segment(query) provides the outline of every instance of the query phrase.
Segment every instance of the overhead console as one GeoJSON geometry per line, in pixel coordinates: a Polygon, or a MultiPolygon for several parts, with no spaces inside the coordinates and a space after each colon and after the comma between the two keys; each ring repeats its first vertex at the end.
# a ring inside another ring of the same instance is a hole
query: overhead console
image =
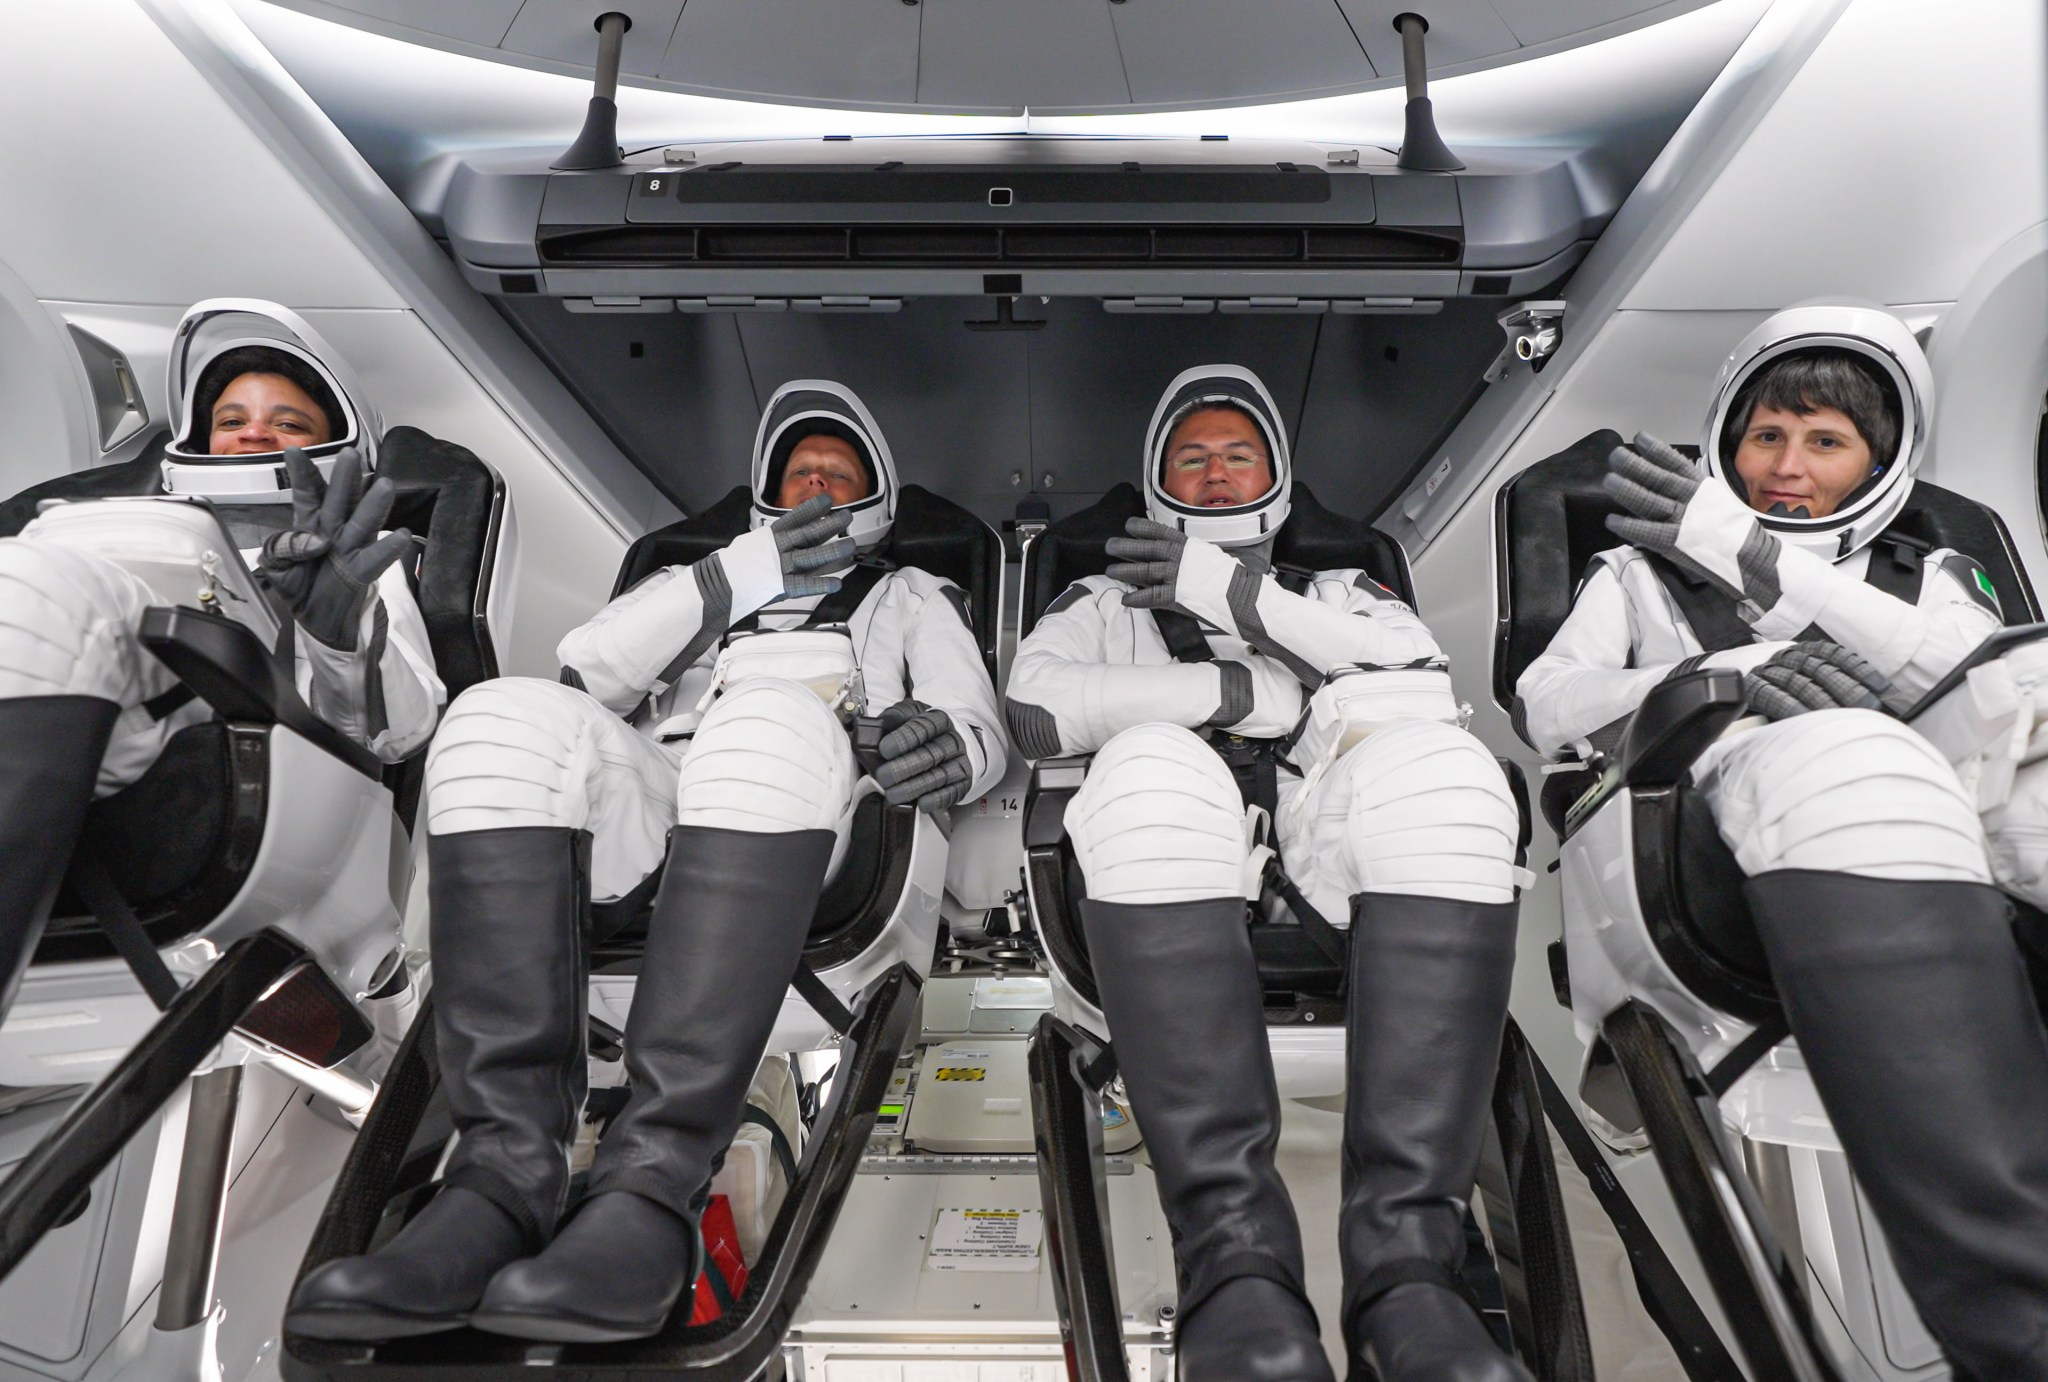
{"type": "Polygon", "coordinates": [[[1451,174],[1400,171],[1389,154],[1260,141],[1017,138],[1002,139],[780,141],[656,151],[596,172],[551,172],[548,152],[467,157],[455,165],[435,204],[412,208],[446,243],[471,283],[487,294],[556,296],[573,312],[891,311],[906,297],[1001,295],[1094,296],[1113,311],[1430,312],[1450,297],[1527,295],[1554,284],[1579,261],[1604,218],[1582,207],[1576,181],[1562,159],[1510,155],[1451,174]]]}

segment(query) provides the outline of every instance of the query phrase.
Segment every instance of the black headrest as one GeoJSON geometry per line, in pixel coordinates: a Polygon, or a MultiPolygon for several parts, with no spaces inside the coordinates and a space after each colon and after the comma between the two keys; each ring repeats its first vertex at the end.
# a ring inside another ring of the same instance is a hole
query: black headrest
{"type": "MultiPolygon", "coordinates": [[[[1290,512],[1275,544],[1275,564],[1307,570],[1360,568],[1413,605],[1414,591],[1406,556],[1399,543],[1364,520],[1340,515],[1321,506],[1307,486],[1297,480],[1292,487],[1290,512]]],[[[1032,543],[1024,577],[1026,593],[1022,634],[1028,634],[1043,610],[1073,582],[1104,572],[1110,562],[1103,546],[1109,538],[1124,535],[1126,519],[1145,514],[1144,500],[1135,486],[1126,482],[1113,487],[1096,503],[1054,523],[1032,543]]]]}
{"type": "MultiPolygon", "coordinates": [[[[388,525],[407,528],[423,542],[414,590],[425,620],[438,671],[451,697],[472,684],[498,675],[497,662],[483,612],[505,486],[495,472],[465,447],[436,439],[417,428],[393,427],[383,439],[378,476],[392,481],[399,491],[388,525]]],[[[0,504],[0,536],[15,536],[34,518],[39,501],[54,498],[76,500],[160,493],[162,445],[170,439],[166,432],[133,461],[66,474],[38,484],[0,504]]]]}
{"type": "MultiPolygon", "coordinates": [[[[1607,472],[1606,456],[1624,440],[1613,430],[1601,430],[1521,472],[1498,491],[1496,535],[1502,586],[1493,671],[1494,694],[1502,707],[1512,704],[1515,684],[1525,667],[1544,651],[1569,612],[1581,578],[1595,554],[1620,544],[1604,525],[1604,517],[1617,509],[1600,485],[1607,472]]],[[[1994,584],[2009,624],[2040,619],[2034,593],[2018,563],[2005,526],[1996,513],[1982,504],[1922,480],[1916,481],[1904,510],[1885,531],[1931,548],[1948,547],[1977,559],[1994,584]]]]}
{"type": "MultiPolygon", "coordinates": [[[[897,511],[888,542],[874,554],[898,566],[913,567],[956,583],[967,595],[976,635],[992,674],[1000,623],[999,596],[1003,557],[1001,539],[971,512],[918,485],[905,484],[898,491],[897,511]]],[[[695,563],[748,530],[752,503],[747,486],[736,487],[703,512],[644,534],[629,547],[613,589],[614,597],[662,567],[695,563]]]]}
{"type": "Polygon", "coordinates": [[[388,526],[407,528],[425,543],[414,587],[441,677],[451,699],[465,688],[498,675],[498,663],[485,616],[504,495],[504,481],[470,450],[411,427],[393,427],[382,439],[377,475],[392,482],[398,491],[388,526]]]}

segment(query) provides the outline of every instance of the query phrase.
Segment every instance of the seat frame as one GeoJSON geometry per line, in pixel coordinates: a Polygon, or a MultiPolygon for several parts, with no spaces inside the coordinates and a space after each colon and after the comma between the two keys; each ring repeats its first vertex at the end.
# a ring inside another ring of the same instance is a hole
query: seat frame
{"type": "MultiPolygon", "coordinates": [[[[1083,1382],[1127,1382],[1104,1187],[1104,1157],[1097,1109],[1113,1070],[1113,1046],[1094,1033],[1107,1031],[1076,905],[1081,881],[1064,823],[1066,806],[1084,782],[1092,754],[1040,760],[1034,764],[1023,804],[1024,879],[1031,941],[1054,979],[1055,1008],[1034,1031],[1030,1064],[1048,1245],[1063,1336],[1083,1382]]],[[[1517,1353],[1542,1382],[1592,1379],[1592,1353],[1533,1054],[1511,1017],[1504,1035],[1480,1180],[1511,1335],[1517,1353]]],[[[1260,919],[1249,903],[1247,916],[1267,998],[1266,1018],[1279,1062],[1281,1092],[1298,1097],[1340,1093],[1289,1073],[1301,1058],[1341,1070],[1345,1013],[1342,967],[1321,957],[1302,965],[1302,927],[1260,919]],[[1275,974],[1283,951],[1287,954],[1284,981],[1275,974]]],[[[1276,545],[1275,563],[1319,569],[1358,566],[1412,603],[1412,579],[1398,543],[1368,526],[1328,512],[1297,483],[1294,515],[1276,545]],[[1287,536],[1298,515],[1312,540],[1290,543],[1287,536]]],[[[1135,488],[1125,485],[1034,539],[1025,559],[1023,629],[1075,579],[1102,572],[1089,547],[1143,509],[1135,488]]],[[[1524,851],[1531,827],[1527,795],[1518,766],[1502,761],[1519,801],[1524,851]]]]}
{"type": "MultiPolygon", "coordinates": [[[[1688,775],[1699,754],[1746,710],[1739,673],[1708,669],[1663,683],[1635,712],[1619,749],[1546,783],[1545,812],[1560,836],[1564,938],[1553,946],[1553,971],[1586,1051],[1579,1098],[1616,1132],[1647,1137],[1731,1330],[1755,1376],[1837,1382],[1840,1372],[1796,1261],[1788,1255],[1781,1225],[1728,1124],[1732,1116],[1751,1145],[1787,1142],[1824,1151],[1811,1132],[1790,1134],[1785,1110],[1819,1112],[1818,1094],[1786,1040],[1789,1031],[1740,890],[1741,874],[1688,775]]],[[[1597,484],[1619,434],[1598,431],[1503,485],[1496,502],[1499,595],[1494,684],[1501,705],[1513,706],[1515,680],[1561,626],[1577,570],[1598,550],[1615,545],[1599,521],[1613,508],[1597,484]],[[1538,603],[1533,619],[1517,613],[1518,597],[1538,603]]],[[[1921,481],[1896,526],[1927,544],[1976,551],[2014,622],[2038,618],[2038,602],[1996,513],[1921,481]]],[[[1866,1254],[1884,1252],[1881,1242],[1858,1238],[1866,1254]]]]}

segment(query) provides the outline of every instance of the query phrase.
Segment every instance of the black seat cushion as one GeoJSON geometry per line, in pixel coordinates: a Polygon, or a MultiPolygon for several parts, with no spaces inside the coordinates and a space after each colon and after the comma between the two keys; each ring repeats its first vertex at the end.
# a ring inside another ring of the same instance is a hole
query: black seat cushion
{"type": "MultiPolygon", "coordinates": [[[[1003,556],[1001,539],[971,512],[918,485],[906,484],[899,489],[897,511],[888,541],[874,554],[900,567],[912,567],[953,582],[966,595],[975,635],[992,676],[1001,621],[999,605],[1003,556]]],[[[704,511],[643,535],[629,547],[612,591],[615,597],[663,567],[695,563],[746,532],[751,521],[751,497],[747,486],[738,486],[704,511]]]]}
{"type": "Polygon", "coordinates": [[[414,591],[427,627],[439,674],[452,697],[472,685],[498,676],[498,663],[485,618],[504,492],[501,477],[467,448],[433,437],[417,428],[393,427],[383,438],[378,475],[394,483],[398,492],[388,526],[407,528],[425,543],[415,572],[414,591]]]}
{"type": "MultiPolygon", "coordinates": [[[[1620,544],[1603,522],[1617,508],[1602,487],[1608,453],[1624,439],[1613,430],[1602,430],[1527,468],[1502,487],[1497,500],[1496,533],[1502,590],[1493,669],[1494,694],[1499,705],[1512,706],[1515,684],[1524,669],[1544,651],[1568,615],[1580,581],[1594,556],[1620,544]]],[[[1949,547],[1977,559],[1993,582],[2009,625],[2039,620],[2039,606],[2001,517],[1986,506],[1920,479],[1890,529],[1933,547],[1949,547]]]]}
{"type": "MultiPolygon", "coordinates": [[[[1399,543],[1364,520],[1341,515],[1323,507],[1306,484],[1296,481],[1290,495],[1290,513],[1276,541],[1274,559],[1278,565],[1309,570],[1361,568],[1412,606],[1416,599],[1406,556],[1399,543]]],[[[1103,546],[1109,538],[1124,535],[1126,520],[1145,515],[1144,498],[1133,484],[1122,483],[1109,490],[1094,504],[1052,524],[1032,543],[1024,575],[1026,594],[1022,634],[1028,634],[1046,607],[1073,582],[1105,572],[1110,562],[1103,546]]]]}

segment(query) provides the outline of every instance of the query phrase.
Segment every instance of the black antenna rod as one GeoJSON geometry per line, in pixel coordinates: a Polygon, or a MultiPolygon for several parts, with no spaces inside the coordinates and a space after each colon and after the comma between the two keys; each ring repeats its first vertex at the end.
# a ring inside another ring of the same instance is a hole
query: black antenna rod
{"type": "Polygon", "coordinates": [[[1444,172],[1463,169],[1466,165],[1451,152],[1440,137],[1435,124],[1432,105],[1427,93],[1427,74],[1424,39],[1429,24],[1419,13],[1403,12],[1392,22],[1402,39],[1406,95],[1404,140],[1397,161],[1401,169],[1444,172]]]}
{"type": "Polygon", "coordinates": [[[624,34],[631,26],[631,17],[619,12],[606,12],[593,23],[600,37],[593,96],[589,103],[583,127],[573,144],[551,167],[557,170],[592,170],[616,167],[623,161],[617,138],[617,114],[616,95],[624,34]]]}

